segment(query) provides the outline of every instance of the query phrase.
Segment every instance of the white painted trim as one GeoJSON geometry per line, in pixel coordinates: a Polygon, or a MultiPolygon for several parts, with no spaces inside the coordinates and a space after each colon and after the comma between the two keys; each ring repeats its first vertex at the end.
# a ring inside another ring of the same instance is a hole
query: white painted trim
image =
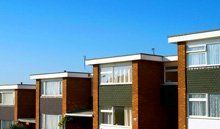
{"type": "Polygon", "coordinates": [[[17,84],[13,85],[0,85],[0,90],[9,90],[22,89],[36,89],[35,85],[26,85],[17,84]]]}
{"type": "Polygon", "coordinates": [[[170,61],[178,61],[178,56],[165,56],[164,58],[163,56],[163,61],[167,62],[170,61]]]}
{"type": "Polygon", "coordinates": [[[82,117],[93,117],[93,113],[89,114],[85,114],[75,113],[66,113],[65,116],[69,116],[82,117]]]}
{"type": "Polygon", "coordinates": [[[137,60],[142,60],[157,61],[161,62],[163,61],[163,57],[161,56],[153,55],[137,54],[135,55],[120,56],[116,57],[109,57],[105,58],[97,59],[86,60],[86,65],[104,64],[111,63],[127,62],[137,60]]]}
{"type": "Polygon", "coordinates": [[[32,75],[31,74],[30,79],[36,80],[34,79],[48,79],[61,78],[68,77],[83,78],[91,78],[89,74],[87,73],[74,73],[68,72],[64,72],[62,73],[56,73],[42,74],[32,75]]]}
{"type": "Polygon", "coordinates": [[[190,41],[204,39],[213,38],[220,37],[220,30],[215,30],[217,31],[202,32],[191,34],[182,35],[178,36],[169,37],[168,40],[169,43],[175,43],[185,41],[190,41]]]}

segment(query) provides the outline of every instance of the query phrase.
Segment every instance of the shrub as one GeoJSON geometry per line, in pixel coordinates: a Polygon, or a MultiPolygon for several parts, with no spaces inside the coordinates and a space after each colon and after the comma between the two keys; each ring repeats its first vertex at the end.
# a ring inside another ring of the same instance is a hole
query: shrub
{"type": "Polygon", "coordinates": [[[9,129],[26,129],[24,125],[20,124],[15,124],[11,125],[9,129]]]}

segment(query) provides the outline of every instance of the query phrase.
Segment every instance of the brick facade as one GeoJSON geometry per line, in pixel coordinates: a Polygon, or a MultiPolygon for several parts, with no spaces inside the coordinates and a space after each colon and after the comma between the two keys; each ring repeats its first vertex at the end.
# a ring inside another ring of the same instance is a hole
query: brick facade
{"type": "Polygon", "coordinates": [[[178,43],[178,129],[186,129],[187,127],[187,120],[186,122],[187,116],[187,108],[186,91],[186,44],[185,42],[182,42],[178,43]]]}
{"type": "Polygon", "coordinates": [[[161,105],[160,100],[161,102],[160,93],[160,86],[163,81],[163,63],[159,62],[145,61],[133,61],[132,66],[132,75],[133,79],[132,94],[132,105],[133,125],[133,129],[161,129],[165,128],[165,117],[164,110],[161,105]]]}
{"type": "Polygon", "coordinates": [[[14,121],[17,121],[19,117],[20,118],[35,118],[35,89],[16,89],[15,92],[15,100],[14,117],[14,121]]]}
{"type": "Polygon", "coordinates": [[[99,65],[94,65],[93,68],[93,93],[92,91],[93,97],[93,129],[99,129],[99,89],[98,91],[99,87],[99,65]]]}
{"type": "Polygon", "coordinates": [[[35,120],[36,124],[35,125],[36,129],[40,129],[40,102],[41,88],[41,81],[40,80],[36,80],[36,109],[35,113],[36,111],[35,120]]]}

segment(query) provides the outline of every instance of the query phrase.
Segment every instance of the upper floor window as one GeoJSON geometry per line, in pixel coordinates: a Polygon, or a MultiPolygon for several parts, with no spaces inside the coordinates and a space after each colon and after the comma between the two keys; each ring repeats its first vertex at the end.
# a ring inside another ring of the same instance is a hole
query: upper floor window
{"type": "Polygon", "coordinates": [[[211,65],[219,65],[220,63],[220,44],[205,44],[203,45],[188,45],[187,50],[187,62],[189,67],[211,65]]]}
{"type": "Polygon", "coordinates": [[[127,84],[132,82],[132,67],[130,63],[123,63],[119,64],[105,65],[101,66],[100,77],[101,84],[127,84]]]}
{"type": "Polygon", "coordinates": [[[177,66],[165,66],[164,71],[164,83],[167,84],[165,83],[169,84],[173,84],[172,83],[176,84],[178,81],[178,79],[177,66]]]}
{"type": "Polygon", "coordinates": [[[5,92],[0,92],[0,105],[14,105],[14,99],[15,97],[14,92],[7,92],[3,91],[5,92]]]}
{"type": "Polygon", "coordinates": [[[61,96],[62,94],[62,80],[44,80],[41,82],[42,86],[41,87],[42,95],[47,96],[61,96]]]}

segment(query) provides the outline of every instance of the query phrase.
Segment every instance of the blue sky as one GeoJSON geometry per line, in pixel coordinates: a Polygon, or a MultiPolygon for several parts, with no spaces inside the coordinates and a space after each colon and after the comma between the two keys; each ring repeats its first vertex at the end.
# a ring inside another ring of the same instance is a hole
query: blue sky
{"type": "Polygon", "coordinates": [[[176,46],[167,43],[167,36],[175,34],[220,28],[220,12],[219,8],[220,2],[217,0],[207,1],[209,0],[183,0],[179,1],[173,0],[9,0],[0,0],[0,84],[26,82],[30,83],[29,75],[35,73],[40,73],[60,71],[66,70],[70,71],[90,71],[89,67],[85,70],[83,66],[83,56],[85,55],[89,58],[128,54],[141,52],[152,53],[151,48],[156,48],[156,54],[169,55],[176,54],[176,46]]]}

